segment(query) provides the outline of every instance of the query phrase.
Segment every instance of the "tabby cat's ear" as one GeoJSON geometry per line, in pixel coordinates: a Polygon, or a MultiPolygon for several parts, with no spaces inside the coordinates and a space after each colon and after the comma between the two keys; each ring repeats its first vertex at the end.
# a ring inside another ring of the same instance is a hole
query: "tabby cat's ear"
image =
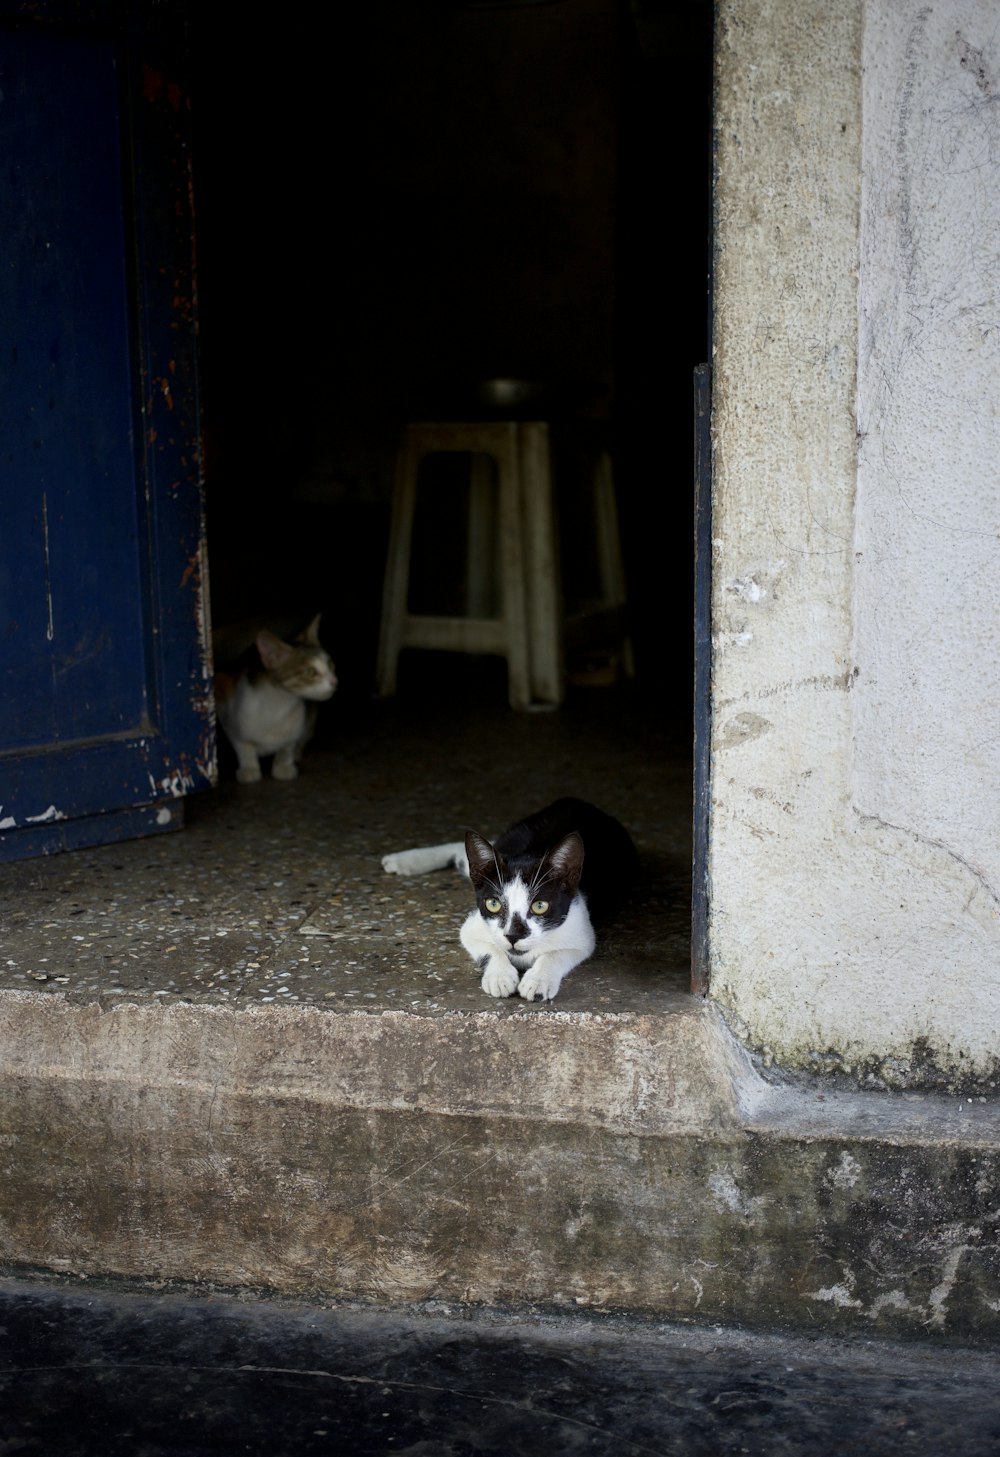
{"type": "Polygon", "coordinates": [[[569,889],[575,891],[579,885],[584,861],[584,847],[582,838],[578,832],[573,831],[556,844],[547,854],[546,859],[553,870],[569,889]]]}
{"type": "Polygon", "coordinates": [[[497,884],[502,877],[502,858],[498,857],[493,847],[485,837],[473,830],[467,830],[465,837],[465,845],[469,868],[469,875],[474,887],[478,888],[487,881],[497,884]]]}
{"type": "Polygon", "coordinates": [[[303,631],[299,635],[299,641],[314,646],[320,646],[319,633],[319,627],[322,614],[317,614],[303,631]]]}
{"type": "Polygon", "coordinates": [[[288,659],[292,652],[290,646],[266,628],[257,633],[256,642],[257,648],[265,668],[272,670],[278,667],[288,659]]]}

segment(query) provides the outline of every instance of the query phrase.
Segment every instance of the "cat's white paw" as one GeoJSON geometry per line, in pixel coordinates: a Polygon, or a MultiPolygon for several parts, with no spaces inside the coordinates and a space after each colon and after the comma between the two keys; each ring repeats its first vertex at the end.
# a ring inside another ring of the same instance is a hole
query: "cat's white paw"
{"type": "Polygon", "coordinates": [[[536,966],[523,975],[518,986],[518,993],[524,1000],[533,1001],[537,995],[542,1001],[554,999],[558,991],[562,978],[560,974],[546,973],[544,969],[540,970],[536,966]]]}
{"type": "Polygon", "coordinates": [[[282,781],[291,781],[298,777],[298,770],[295,763],[275,762],[272,768],[272,777],[277,780],[282,781]]]}
{"type": "Polygon", "coordinates": [[[244,784],[255,783],[260,781],[262,777],[261,771],[259,767],[242,767],[236,770],[236,778],[238,783],[244,784]]]}
{"type": "Polygon", "coordinates": [[[517,989],[518,979],[516,971],[507,963],[503,963],[492,957],[484,972],[481,981],[481,987],[488,994],[495,997],[508,997],[517,989]]]}
{"type": "Polygon", "coordinates": [[[385,872],[391,874],[404,874],[412,873],[405,868],[405,863],[407,852],[385,854],[381,859],[382,868],[385,872]]]}

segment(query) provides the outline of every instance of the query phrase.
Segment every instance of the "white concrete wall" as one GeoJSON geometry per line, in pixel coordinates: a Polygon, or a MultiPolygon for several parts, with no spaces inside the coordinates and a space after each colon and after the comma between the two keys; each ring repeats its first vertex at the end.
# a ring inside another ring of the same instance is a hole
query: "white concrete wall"
{"type": "Polygon", "coordinates": [[[710,947],[711,993],[742,1038],[787,1066],[841,1069],[894,1084],[999,1082],[1000,1030],[1000,430],[1000,9],[990,0],[721,0],[717,57],[717,296],[714,389],[714,625],[710,947]]]}

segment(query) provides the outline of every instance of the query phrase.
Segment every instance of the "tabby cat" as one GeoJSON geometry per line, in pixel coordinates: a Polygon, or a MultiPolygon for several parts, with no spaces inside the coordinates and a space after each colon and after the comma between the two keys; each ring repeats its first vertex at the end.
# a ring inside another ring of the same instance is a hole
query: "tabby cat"
{"type": "Polygon", "coordinates": [[[554,999],[565,976],[592,954],[596,943],[591,914],[612,910],[638,877],[638,853],[623,824],[587,801],[565,797],[518,822],[491,842],[475,830],[468,830],[464,840],[398,852],[382,857],[383,870],[391,874],[414,875],[451,866],[468,874],[476,895],[476,906],[463,923],[458,938],[481,972],[481,988],[492,997],[507,997],[516,992],[527,1001],[554,999]]]}
{"type": "Polygon", "coordinates": [[[273,755],[272,777],[278,780],[296,779],[304,747],[314,732],[318,703],[330,698],[338,686],[334,665],[319,641],[320,614],[293,640],[288,643],[266,628],[256,633],[255,645],[233,671],[217,669],[215,676],[216,711],[218,719],[238,758],[237,781],[244,784],[261,780],[260,758],[273,755]]]}

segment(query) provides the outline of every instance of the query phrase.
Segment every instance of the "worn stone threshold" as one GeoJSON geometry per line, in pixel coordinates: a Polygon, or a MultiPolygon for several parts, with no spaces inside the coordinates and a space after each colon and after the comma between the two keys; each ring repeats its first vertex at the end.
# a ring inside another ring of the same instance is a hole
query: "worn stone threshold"
{"type": "Polygon", "coordinates": [[[372,715],[316,748],[296,784],[233,785],[193,800],[183,833],[6,866],[0,890],[0,1266],[98,1278],[195,1283],[315,1299],[538,1305],[864,1334],[992,1341],[1000,1328],[1000,1256],[996,1237],[1000,1152],[996,1107],[933,1095],[863,1092],[779,1079],[756,1065],[729,1033],[715,1005],[690,995],[690,763],[665,753],[656,725],[626,707],[537,717],[372,715]],[[631,828],[647,868],[642,886],[550,1005],[488,999],[456,938],[469,888],[449,872],[411,882],[383,875],[381,853],[452,835],[456,824],[492,829],[497,804],[530,808],[561,792],[578,792],[616,810],[631,828]]]}
{"type": "Polygon", "coordinates": [[[933,1093],[844,1091],[814,1079],[767,1075],[734,1038],[712,1002],[678,991],[661,995],[656,1013],[584,1011],[499,1004],[482,1009],[416,1013],[385,1007],[375,1010],[249,1003],[241,1007],[110,995],[96,1000],[4,990],[0,994],[0,1050],[6,1076],[115,1083],[148,1089],[174,1086],[265,1100],[302,1099],[332,1106],[577,1123],[631,1134],[729,1137],[734,1131],[809,1139],[845,1138],[936,1145],[1000,1147],[1000,1108],[995,1103],[933,1093]]]}
{"type": "Polygon", "coordinates": [[[229,1006],[126,1000],[97,1002],[7,990],[0,998],[0,1267],[130,1279],[201,1282],[309,1298],[414,1301],[449,1298],[480,1305],[519,1302],[846,1332],[1000,1343],[1000,1276],[994,1192],[1000,1183],[1000,1121],[995,1108],[928,1095],[837,1092],[770,1084],[730,1036],[715,1008],[685,993],[672,994],[655,1014],[575,1012],[341,1012],[315,1006],[229,1006]]]}

